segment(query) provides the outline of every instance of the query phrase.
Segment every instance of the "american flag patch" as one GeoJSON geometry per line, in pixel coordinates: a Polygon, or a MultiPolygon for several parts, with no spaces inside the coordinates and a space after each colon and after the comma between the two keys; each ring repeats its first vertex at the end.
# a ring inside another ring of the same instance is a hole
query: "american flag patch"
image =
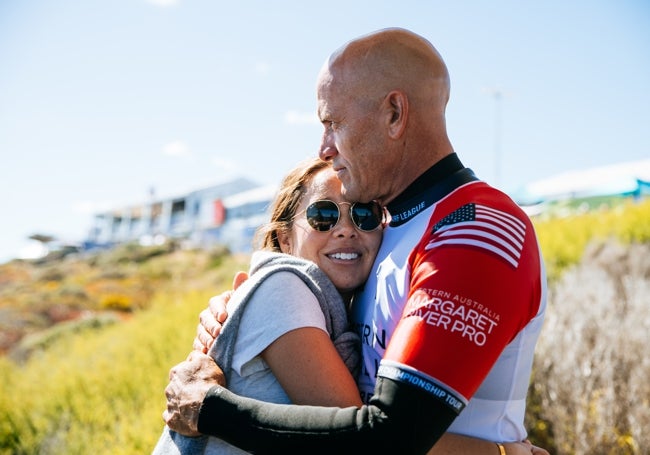
{"type": "Polygon", "coordinates": [[[458,209],[438,222],[432,230],[432,237],[425,249],[427,250],[444,245],[464,245],[485,250],[502,258],[516,268],[520,259],[526,230],[526,226],[522,221],[507,213],[478,204],[470,203],[458,209]]]}

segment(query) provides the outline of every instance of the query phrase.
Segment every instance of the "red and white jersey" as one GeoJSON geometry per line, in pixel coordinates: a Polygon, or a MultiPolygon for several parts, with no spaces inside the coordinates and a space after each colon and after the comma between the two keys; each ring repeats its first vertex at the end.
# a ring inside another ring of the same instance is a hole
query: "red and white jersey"
{"type": "Polygon", "coordinates": [[[363,362],[359,385],[364,401],[372,397],[377,375],[409,383],[437,396],[460,414],[448,431],[491,440],[506,441],[522,440],[527,435],[523,425],[527,391],[536,341],[541,330],[546,304],[546,282],[544,268],[534,230],[530,220],[508,196],[479,180],[460,185],[430,205],[417,202],[402,213],[391,213],[394,223],[385,229],[383,241],[372,272],[363,292],[354,302],[352,318],[362,338],[363,362]]]}

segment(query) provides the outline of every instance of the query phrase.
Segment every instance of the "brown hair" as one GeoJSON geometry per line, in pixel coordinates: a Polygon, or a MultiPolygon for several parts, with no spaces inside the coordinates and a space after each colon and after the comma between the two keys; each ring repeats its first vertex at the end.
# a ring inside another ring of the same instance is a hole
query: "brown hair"
{"type": "Polygon", "coordinates": [[[278,236],[279,231],[288,233],[301,201],[302,196],[306,193],[307,187],[311,182],[313,176],[331,164],[318,158],[311,158],[300,163],[286,175],[282,182],[280,189],[272,203],[270,221],[258,229],[255,236],[256,244],[261,249],[281,252],[278,236]]]}

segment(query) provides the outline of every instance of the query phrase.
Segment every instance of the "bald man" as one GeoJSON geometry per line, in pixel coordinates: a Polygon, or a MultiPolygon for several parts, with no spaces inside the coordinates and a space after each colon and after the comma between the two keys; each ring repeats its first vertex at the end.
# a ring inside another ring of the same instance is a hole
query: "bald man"
{"type": "Polygon", "coordinates": [[[254,453],[346,453],[355,449],[378,453],[426,453],[446,431],[494,441],[521,441],[527,436],[523,423],[533,353],[546,310],[544,269],[533,227],[527,216],[506,195],[477,179],[470,169],[464,167],[454,151],[446,131],[445,112],[450,90],[448,71],[439,53],[427,40],[405,29],[386,29],[353,40],[331,55],[318,76],[318,114],[324,129],[319,157],[330,162],[342,183],[342,191],[349,200],[378,200],[391,215],[371,276],[353,305],[351,318],[363,340],[363,368],[358,383],[366,406],[348,409],[274,405],[237,396],[212,382],[195,380],[192,372],[202,367],[214,381],[220,372],[198,353],[171,371],[165,419],[170,427],[184,434],[213,434],[254,453]]]}

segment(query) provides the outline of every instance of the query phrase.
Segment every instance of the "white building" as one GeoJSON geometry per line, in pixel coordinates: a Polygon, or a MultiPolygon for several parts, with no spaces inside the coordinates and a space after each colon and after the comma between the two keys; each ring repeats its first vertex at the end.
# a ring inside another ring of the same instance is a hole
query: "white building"
{"type": "Polygon", "coordinates": [[[108,246],[135,241],[145,244],[151,244],[167,238],[180,239],[190,242],[194,246],[207,247],[217,244],[224,244],[233,252],[246,252],[251,250],[253,236],[256,229],[269,218],[268,208],[278,188],[274,186],[261,186],[244,178],[168,198],[158,199],[101,213],[95,215],[94,224],[86,244],[87,248],[108,246]]]}

